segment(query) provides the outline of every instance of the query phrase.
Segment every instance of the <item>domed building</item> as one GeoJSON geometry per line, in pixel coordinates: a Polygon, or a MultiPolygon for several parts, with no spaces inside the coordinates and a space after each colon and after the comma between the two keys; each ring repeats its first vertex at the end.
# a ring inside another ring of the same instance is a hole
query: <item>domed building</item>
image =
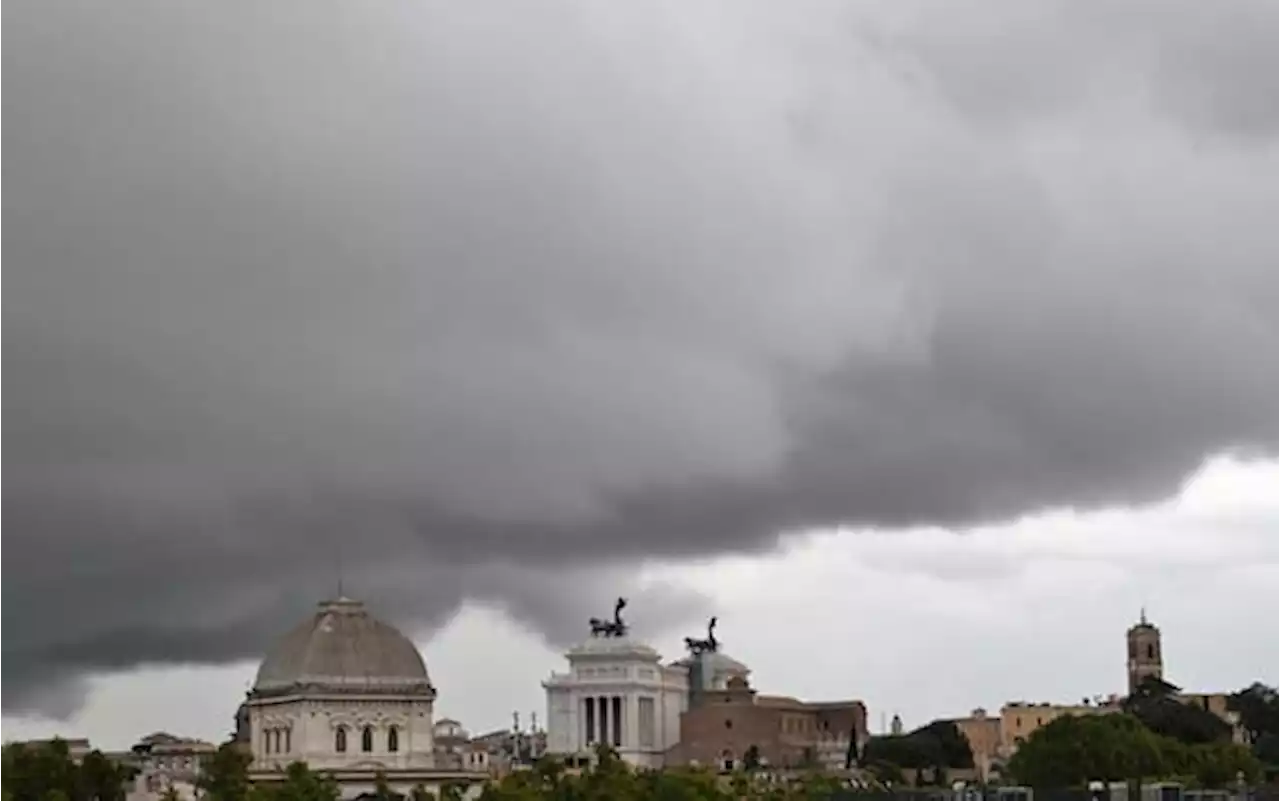
{"type": "Polygon", "coordinates": [[[265,656],[245,705],[253,781],[280,779],[288,764],[299,761],[332,775],[341,785],[343,798],[356,798],[372,792],[377,774],[383,774],[394,791],[407,795],[419,783],[432,790],[446,783],[473,784],[484,780],[484,775],[435,767],[433,713],[436,692],[418,648],[402,632],[372,616],[361,602],[345,598],[320,603],[315,614],[288,633],[265,656]]]}

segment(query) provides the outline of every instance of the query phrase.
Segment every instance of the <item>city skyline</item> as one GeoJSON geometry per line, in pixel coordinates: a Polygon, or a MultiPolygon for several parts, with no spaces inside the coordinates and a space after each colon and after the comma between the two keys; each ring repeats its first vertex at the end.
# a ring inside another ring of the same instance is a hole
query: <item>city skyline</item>
{"type": "MultiPolygon", "coordinates": [[[[692,588],[720,585],[713,598],[726,653],[749,664],[759,690],[814,700],[854,697],[864,700],[873,733],[898,712],[909,728],[937,718],[962,717],[979,706],[993,712],[1009,701],[1071,703],[1125,690],[1124,635],[1143,610],[1163,630],[1166,678],[1189,692],[1233,692],[1256,680],[1277,683],[1278,639],[1247,616],[1248,606],[1269,610],[1268,572],[1276,567],[1276,514],[1269,504],[1280,473],[1274,464],[1218,461],[1190,482],[1176,502],[1139,511],[1050,516],[969,532],[969,545],[959,551],[954,534],[928,531],[817,537],[782,557],[736,558],[695,567],[653,568],[649,579],[692,588]],[[824,628],[819,648],[833,668],[816,668],[803,642],[807,629],[785,623],[785,615],[802,614],[825,594],[791,580],[805,576],[876,576],[875,593],[861,601],[884,601],[880,622],[851,621],[850,630],[894,642],[904,661],[842,643],[824,628]],[[1096,597],[1065,608],[1057,603],[1060,591],[1094,573],[1096,597]],[[1016,621],[994,619],[970,636],[956,636],[956,621],[976,622],[1004,602],[1016,621]],[[932,688],[925,683],[930,653],[964,657],[944,662],[953,677],[932,688]],[[894,584],[935,589],[908,605],[878,595],[894,584]],[[770,609],[750,598],[762,579],[789,588],[770,609]],[[1007,652],[1049,654],[1049,662],[1028,660],[1015,670],[1001,664],[1007,652]],[[1025,571],[1042,588],[1026,590],[999,570],[1025,571]],[[1038,614],[1055,627],[1056,636],[1032,642],[1038,614]],[[932,648],[905,629],[914,623],[937,644],[932,648]],[[967,588],[970,598],[959,603],[945,591],[967,588]],[[1128,526],[1140,530],[1132,540],[1113,536],[1128,526]],[[1045,580],[1046,568],[1066,571],[1062,580],[1045,580]],[[1134,568],[1145,561],[1151,566],[1145,576],[1134,568]],[[1008,651],[1007,639],[1016,638],[1020,647],[1008,651]],[[1010,604],[1022,592],[1023,608],[1010,604]]],[[[527,723],[530,711],[546,721],[541,681],[564,666],[562,653],[493,609],[471,607],[420,647],[439,690],[438,715],[459,720],[474,734],[509,727],[513,710],[527,723]]],[[[249,662],[194,672],[166,670],[110,679],[80,726],[4,718],[5,738],[91,735],[96,746],[123,748],[153,729],[218,741],[230,731],[233,712],[258,667],[249,662]],[[146,725],[129,725],[130,715],[146,725]]],[[[631,598],[628,621],[670,661],[681,656],[681,638],[705,627],[703,618],[662,632],[648,628],[644,595],[631,598]]],[[[580,638],[588,634],[586,615],[609,611],[609,597],[584,600],[580,638]]]]}
{"type": "Polygon", "coordinates": [[[481,730],[542,707],[540,682],[622,595],[635,631],[671,657],[716,614],[725,651],[752,666],[755,687],[808,700],[856,698],[912,724],[1014,699],[1067,701],[1125,688],[1123,633],[1144,606],[1165,631],[1167,677],[1190,690],[1227,691],[1278,677],[1280,286],[1276,0],[1108,0],[665,0],[642,4],[563,0],[498,5],[411,0],[374,3],[10,0],[5,6],[5,377],[3,637],[5,737],[59,730],[120,745],[154,729],[215,738],[226,729],[264,648],[342,586],[424,647],[444,715],[481,730]]]}

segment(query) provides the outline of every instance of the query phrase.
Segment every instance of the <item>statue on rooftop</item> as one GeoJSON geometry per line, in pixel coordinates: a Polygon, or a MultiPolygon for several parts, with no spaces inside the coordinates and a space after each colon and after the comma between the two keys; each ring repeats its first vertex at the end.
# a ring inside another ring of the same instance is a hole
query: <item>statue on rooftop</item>
{"type": "Polygon", "coordinates": [[[589,619],[590,630],[593,637],[624,637],[627,633],[628,627],[621,617],[621,611],[628,605],[625,598],[619,597],[616,602],[612,621],[593,617],[589,619]]]}
{"type": "Polygon", "coordinates": [[[718,621],[717,617],[714,616],[709,619],[707,630],[707,636],[703,639],[698,639],[690,637],[684,638],[686,648],[690,651],[693,656],[698,656],[704,653],[714,653],[718,651],[719,643],[715,636],[714,632],[718,621]]]}

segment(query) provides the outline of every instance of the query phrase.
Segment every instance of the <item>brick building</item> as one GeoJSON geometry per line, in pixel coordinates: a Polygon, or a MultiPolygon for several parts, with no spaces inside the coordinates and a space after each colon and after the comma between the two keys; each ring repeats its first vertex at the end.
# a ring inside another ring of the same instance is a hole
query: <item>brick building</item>
{"type": "Polygon", "coordinates": [[[762,764],[779,768],[819,767],[829,769],[843,769],[852,737],[859,744],[867,738],[865,706],[859,701],[810,703],[787,697],[758,695],[744,676],[734,676],[724,689],[703,691],[698,699],[680,718],[680,742],[668,752],[666,764],[693,763],[729,770],[741,765],[753,746],[762,764]]]}

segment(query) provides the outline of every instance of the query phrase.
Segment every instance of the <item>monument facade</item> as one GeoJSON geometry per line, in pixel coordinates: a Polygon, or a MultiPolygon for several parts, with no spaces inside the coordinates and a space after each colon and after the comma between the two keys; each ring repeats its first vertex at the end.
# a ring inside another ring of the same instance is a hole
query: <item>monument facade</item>
{"type": "Polygon", "coordinates": [[[658,768],[664,764],[666,752],[680,740],[680,714],[687,709],[689,690],[688,668],[680,665],[664,665],[660,653],[648,645],[633,639],[622,615],[626,600],[618,598],[612,619],[590,618],[588,638],[565,654],[569,664],[568,673],[553,673],[543,684],[547,698],[547,751],[562,757],[571,765],[587,764],[599,743],[611,746],[622,759],[639,768],[658,768]]]}

